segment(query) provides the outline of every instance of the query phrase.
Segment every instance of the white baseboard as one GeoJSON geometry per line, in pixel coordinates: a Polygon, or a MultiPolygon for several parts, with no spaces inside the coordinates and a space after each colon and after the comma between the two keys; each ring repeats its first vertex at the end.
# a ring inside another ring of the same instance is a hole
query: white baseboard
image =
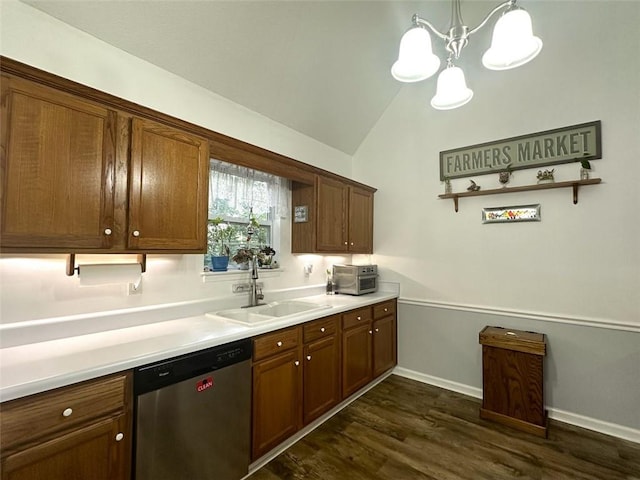
{"type": "Polygon", "coordinates": [[[547,407],[549,417],[555,420],[619,438],[640,444],[640,430],[608,422],[566,411],[554,408],[547,407]]]}
{"type": "MultiPolygon", "coordinates": [[[[640,430],[608,422],[566,411],[547,406],[548,415],[551,419],[633,442],[640,443],[640,430]]],[[[403,377],[415,380],[424,383],[460,393],[468,396],[481,399],[482,397],[482,389],[440,378],[400,367],[395,367],[393,373],[403,377]]]]}
{"type": "Polygon", "coordinates": [[[400,367],[396,367],[393,372],[393,373],[403,377],[411,379],[427,384],[453,391],[476,398],[482,399],[482,389],[455,382],[438,377],[433,376],[400,367]]]}

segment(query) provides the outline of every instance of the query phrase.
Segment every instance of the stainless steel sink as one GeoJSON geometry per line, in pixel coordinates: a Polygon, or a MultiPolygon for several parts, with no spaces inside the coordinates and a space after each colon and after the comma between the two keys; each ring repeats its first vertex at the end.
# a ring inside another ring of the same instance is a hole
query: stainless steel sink
{"type": "Polygon", "coordinates": [[[279,319],[317,310],[329,309],[331,307],[327,305],[319,305],[314,303],[292,300],[278,301],[263,305],[253,307],[229,309],[205,314],[210,317],[219,318],[248,325],[253,325],[267,321],[279,319]]]}

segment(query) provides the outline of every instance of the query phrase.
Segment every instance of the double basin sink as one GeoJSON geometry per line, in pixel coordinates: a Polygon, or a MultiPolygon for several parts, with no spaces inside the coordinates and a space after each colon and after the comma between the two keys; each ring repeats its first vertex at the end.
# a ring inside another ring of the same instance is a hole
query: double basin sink
{"type": "Polygon", "coordinates": [[[301,314],[319,310],[330,309],[330,305],[321,305],[309,302],[293,300],[287,300],[283,301],[277,301],[266,304],[253,307],[229,309],[205,314],[210,317],[231,321],[248,325],[253,325],[272,320],[276,320],[301,314]]]}

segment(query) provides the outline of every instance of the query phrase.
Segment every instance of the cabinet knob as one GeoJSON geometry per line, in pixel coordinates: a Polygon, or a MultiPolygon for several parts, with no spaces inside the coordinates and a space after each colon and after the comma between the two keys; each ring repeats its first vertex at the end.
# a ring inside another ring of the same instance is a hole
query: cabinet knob
{"type": "Polygon", "coordinates": [[[120,432],[116,434],[115,439],[115,440],[119,442],[119,441],[123,440],[124,436],[124,434],[120,432]]]}
{"type": "Polygon", "coordinates": [[[62,414],[64,417],[68,417],[72,415],[73,411],[71,408],[66,408],[62,413],[62,414]]]}
{"type": "Polygon", "coordinates": [[[282,341],[278,341],[276,345],[278,346],[276,347],[281,347],[282,345],[282,341]]]}
{"type": "Polygon", "coordinates": [[[348,245],[348,242],[346,241],[345,240],[344,245],[348,245]]]}
{"type": "Polygon", "coordinates": [[[369,334],[372,334],[373,333],[372,330],[369,330],[369,334]]]}
{"type": "Polygon", "coordinates": [[[379,328],[376,328],[375,331],[377,334],[379,332],[379,328]]]}
{"type": "Polygon", "coordinates": [[[352,242],[349,244],[352,246],[355,244],[352,242]]]}
{"type": "Polygon", "coordinates": [[[320,331],[323,333],[325,332],[325,327],[321,327],[320,331]]]}
{"type": "Polygon", "coordinates": [[[361,320],[361,316],[357,316],[357,320],[361,320]]]}
{"type": "Polygon", "coordinates": [[[306,357],[308,361],[310,361],[312,357],[309,355],[306,357]]]}
{"type": "Polygon", "coordinates": [[[134,230],[132,233],[132,234],[134,237],[138,237],[140,236],[140,232],[138,230],[134,230]]]}
{"type": "Polygon", "coordinates": [[[384,312],[388,312],[388,308],[384,308],[384,312]]]}
{"type": "Polygon", "coordinates": [[[294,363],[295,366],[299,366],[299,364],[300,362],[296,360],[294,363]]]}
{"type": "Polygon", "coordinates": [[[104,233],[106,236],[110,236],[112,234],[112,230],[110,228],[106,228],[104,231],[104,233]]]}

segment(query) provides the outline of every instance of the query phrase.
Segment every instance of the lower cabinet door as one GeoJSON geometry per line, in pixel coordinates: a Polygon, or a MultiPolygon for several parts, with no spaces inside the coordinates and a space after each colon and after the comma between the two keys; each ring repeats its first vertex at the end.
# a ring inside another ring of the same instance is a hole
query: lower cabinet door
{"type": "Polygon", "coordinates": [[[2,480],[82,480],[86,479],[97,480],[126,480],[130,478],[130,450],[131,440],[128,432],[129,424],[127,414],[113,419],[108,419],[66,434],[43,443],[9,455],[2,460],[2,480]]]}
{"type": "Polygon", "coordinates": [[[346,398],[370,382],[372,378],[372,338],[371,322],[366,323],[343,331],[342,348],[342,399],[346,398]]]}
{"type": "Polygon", "coordinates": [[[255,460],[295,433],[300,428],[301,418],[301,395],[302,367],[300,363],[299,350],[295,349],[256,363],[253,367],[253,415],[252,460],[255,460]]]}
{"type": "Polygon", "coordinates": [[[377,377],[396,365],[396,323],[395,316],[391,315],[374,321],[373,324],[373,378],[377,377]]]}
{"type": "Polygon", "coordinates": [[[339,343],[337,334],[305,345],[303,356],[304,373],[303,390],[303,423],[306,425],[339,403],[340,399],[340,358],[339,343]]]}

